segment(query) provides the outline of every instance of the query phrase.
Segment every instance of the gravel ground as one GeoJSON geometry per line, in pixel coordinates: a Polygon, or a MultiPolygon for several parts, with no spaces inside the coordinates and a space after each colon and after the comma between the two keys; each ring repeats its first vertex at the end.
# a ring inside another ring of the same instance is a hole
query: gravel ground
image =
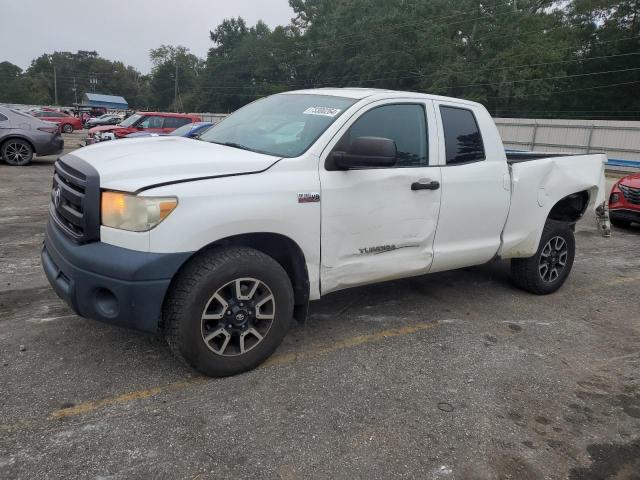
{"type": "MultiPolygon", "coordinates": [[[[640,479],[640,229],[614,230],[612,239],[599,237],[591,214],[577,225],[577,256],[572,276],[558,293],[541,298],[514,289],[508,281],[508,266],[505,262],[349,290],[331,295],[313,304],[307,325],[295,325],[274,358],[260,369],[228,379],[205,379],[176,363],[162,340],[77,317],[52,293],[40,268],[39,257],[52,174],[52,160],[44,158],[25,168],[0,167],[0,478],[296,478],[562,479],[640,479]]],[[[80,134],[66,140],[73,147],[80,134]]]]}

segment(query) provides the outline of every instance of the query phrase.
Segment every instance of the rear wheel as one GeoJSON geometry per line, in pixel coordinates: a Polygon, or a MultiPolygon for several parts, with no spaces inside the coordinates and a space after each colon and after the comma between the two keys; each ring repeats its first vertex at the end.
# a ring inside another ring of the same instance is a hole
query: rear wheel
{"type": "Polygon", "coordinates": [[[293,311],[293,292],[288,275],[274,259],[256,250],[240,247],[224,247],[202,253],[190,261],[173,284],[164,306],[163,315],[165,336],[174,354],[199,371],[210,376],[229,376],[253,369],[269,357],[281,342],[291,322],[293,311]]]}
{"type": "Polygon", "coordinates": [[[68,134],[73,132],[73,126],[70,124],[64,124],[62,128],[62,132],[66,133],[68,134]]]}
{"type": "Polygon", "coordinates": [[[511,275],[513,283],[521,289],[540,295],[552,293],[559,289],[566,280],[572,268],[575,255],[575,239],[570,224],[548,220],[545,225],[538,249],[535,255],[529,258],[511,260],[511,275]]]}
{"type": "Polygon", "coordinates": [[[1,147],[0,152],[2,157],[8,165],[19,166],[24,166],[31,162],[34,153],[33,149],[29,143],[20,139],[9,139],[1,147]]]}

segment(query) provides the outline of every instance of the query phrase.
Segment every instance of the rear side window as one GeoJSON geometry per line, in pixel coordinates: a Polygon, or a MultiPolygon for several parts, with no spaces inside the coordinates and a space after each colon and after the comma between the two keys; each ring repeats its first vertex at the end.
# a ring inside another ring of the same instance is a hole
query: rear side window
{"type": "Polygon", "coordinates": [[[471,111],[466,109],[445,106],[441,106],[440,109],[442,120],[445,140],[446,154],[446,165],[452,165],[485,160],[485,153],[482,138],[475,117],[471,111]]]}
{"type": "Polygon", "coordinates": [[[174,128],[172,129],[178,128],[187,124],[192,123],[190,119],[188,118],[165,117],[164,123],[164,127],[162,128],[174,128]]]}
{"type": "Polygon", "coordinates": [[[380,137],[395,140],[398,156],[396,167],[419,167],[428,165],[427,131],[425,111],[422,105],[412,104],[396,104],[377,107],[365,113],[353,124],[344,138],[340,142],[340,150],[346,150],[354,139],[360,137],[380,137]]]}

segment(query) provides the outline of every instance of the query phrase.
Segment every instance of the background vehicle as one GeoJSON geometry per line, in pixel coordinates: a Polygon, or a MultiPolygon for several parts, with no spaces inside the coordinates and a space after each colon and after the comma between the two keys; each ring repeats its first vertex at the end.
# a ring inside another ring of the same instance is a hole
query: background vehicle
{"type": "Polygon", "coordinates": [[[42,120],[59,124],[62,132],[67,133],[71,133],[75,130],[79,130],[83,129],[81,120],[79,118],[59,112],[51,111],[39,111],[32,114],[33,116],[42,120]]]}
{"type": "Polygon", "coordinates": [[[182,126],[167,134],[163,133],[137,132],[127,135],[127,138],[132,138],[156,136],[179,136],[189,138],[194,138],[206,130],[214,125],[212,122],[196,122],[182,126]]]}
{"type": "Polygon", "coordinates": [[[561,156],[530,153],[506,155],[498,130],[484,107],[474,102],[415,93],[360,89],[319,89],[275,95],[249,104],[204,133],[197,143],[174,137],[145,138],[88,147],[57,162],[52,197],[64,200],[52,205],[41,261],[52,287],[81,315],[150,332],[162,328],[173,351],[206,375],[230,375],[251,369],[266,359],[281,342],[293,316],[304,319],[309,301],[345,288],[486,263],[495,258],[510,259],[514,284],[534,294],[549,294],[561,287],[571,271],[575,252],[573,226],[591,204],[606,229],[604,155],[561,156]]]}
{"type": "Polygon", "coordinates": [[[117,125],[123,120],[120,116],[112,114],[105,114],[95,118],[90,118],[84,123],[84,128],[89,129],[96,126],[117,125]]]}
{"type": "Polygon", "coordinates": [[[62,152],[64,144],[57,124],[40,120],[26,113],[0,106],[0,156],[7,164],[18,166],[27,165],[32,159],[34,155],[53,155],[62,152]]]}
{"type": "Polygon", "coordinates": [[[640,174],[633,174],[625,177],[616,182],[613,187],[609,199],[609,204],[611,223],[619,227],[628,227],[634,222],[640,224],[640,174]]]}
{"type": "Polygon", "coordinates": [[[150,133],[169,133],[177,128],[190,123],[201,121],[200,117],[194,115],[174,113],[148,112],[138,112],[117,125],[111,126],[100,126],[91,128],[88,133],[90,141],[87,143],[94,143],[90,140],[96,141],[100,141],[104,139],[124,138],[131,133],[142,131],[150,133]]]}

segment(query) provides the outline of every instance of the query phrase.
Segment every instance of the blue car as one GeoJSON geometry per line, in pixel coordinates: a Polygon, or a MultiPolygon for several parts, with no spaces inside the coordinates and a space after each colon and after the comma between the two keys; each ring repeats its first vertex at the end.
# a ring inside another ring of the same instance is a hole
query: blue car
{"type": "Polygon", "coordinates": [[[202,133],[206,130],[214,125],[212,122],[194,122],[178,128],[169,133],[135,132],[127,135],[125,138],[150,137],[157,136],[179,136],[189,138],[193,138],[202,133]]]}

